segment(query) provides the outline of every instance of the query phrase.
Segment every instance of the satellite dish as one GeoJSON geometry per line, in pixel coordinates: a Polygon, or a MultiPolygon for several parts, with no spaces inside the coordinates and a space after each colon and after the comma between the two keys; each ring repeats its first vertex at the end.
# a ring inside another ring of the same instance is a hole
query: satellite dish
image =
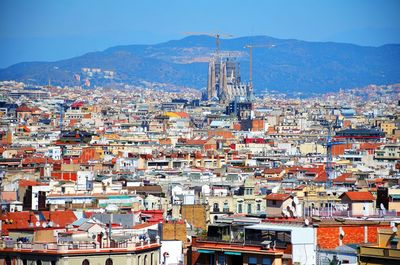
{"type": "Polygon", "coordinates": [[[48,224],[49,227],[53,227],[54,225],[54,224],[51,220],[48,224]]]}
{"type": "Polygon", "coordinates": [[[299,200],[298,197],[295,197],[294,196],[293,201],[296,205],[299,204],[299,200]]]}
{"type": "Polygon", "coordinates": [[[286,209],[282,209],[282,214],[284,217],[288,217],[289,215],[288,211],[286,209]]]}
{"type": "Polygon", "coordinates": [[[116,205],[114,204],[110,204],[106,206],[105,210],[108,212],[117,212],[119,209],[120,208],[116,205]]]}
{"type": "Polygon", "coordinates": [[[290,217],[290,213],[286,210],[285,211],[285,217],[290,217]]]}
{"type": "Polygon", "coordinates": [[[40,227],[40,222],[38,221],[35,223],[36,227],[40,227]]]}
{"type": "Polygon", "coordinates": [[[392,229],[393,233],[397,233],[398,230],[396,226],[393,226],[392,229]]]}
{"type": "Polygon", "coordinates": [[[380,205],[380,209],[382,210],[386,210],[384,205],[383,204],[382,202],[380,205]]]}
{"type": "Polygon", "coordinates": [[[42,225],[43,228],[46,228],[47,226],[46,222],[43,222],[42,225]]]}
{"type": "Polygon", "coordinates": [[[345,233],[342,229],[340,232],[340,236],[343,238],[345,235],[345,233]]]}
{"type": "Polygon", "coordinates": [[[308,226],[310,223],[311,222],[307,219],[305,219],[304,222],[305,226],[308,226]]]}

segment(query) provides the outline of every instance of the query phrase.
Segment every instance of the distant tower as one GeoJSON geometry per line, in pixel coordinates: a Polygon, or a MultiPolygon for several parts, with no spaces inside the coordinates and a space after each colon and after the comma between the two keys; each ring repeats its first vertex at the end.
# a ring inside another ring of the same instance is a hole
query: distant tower
{"type": "Polygon", "coordinates": [[[252,94],[250,88],[248,84],[241,83],[240,72],[240,65],[233,60],[226,58],[212,58],[209,62],[208,73],[207,96],[207,100],[218,99],[220,103],[227,103],[232,101],[236,97],[241,97],[247,100],[252,100],[252,94]]]}
{"type": "Polygon", "coordinates": [[[208,66],[208,75],[207,94],[207,100],[211,100],[212,98],[217,96],[216,85],[216,77],[215,60],[213,59],[211,59],[208,66]]]}

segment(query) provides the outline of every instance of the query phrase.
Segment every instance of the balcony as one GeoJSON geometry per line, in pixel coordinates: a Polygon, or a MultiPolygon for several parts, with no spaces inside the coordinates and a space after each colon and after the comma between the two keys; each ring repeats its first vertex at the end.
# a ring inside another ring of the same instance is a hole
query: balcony
{"type": "Polygon", "coordinates": [[[370,257],[384,259],[382,258],[391,259],[396,259],[400,260],[400,249],[383,248],[379,247],[369,246],[361,246],[359,250],[359,256],[362,257],[370,257]]]}
{"type": "Polygon", "coordinates": [[[396,211],[390,211],[386,210],[384,213],[382,210],[376,209],[369,212],[366,212],[366,214],[360,213],[360,211],[355,212],[350,210],[331,210],[327,208],[313,209],[304,208],[304,216],[317,217],[359,217],[357,216],[374,217],[394,216],[398,216],[396,211]]]}
{"type": "Polygon", "coordinates": [[[213,235],[201,236],[197,237],[196,241],[198,242],[202,242],[213,243],[211,242],[218,243],[233,244],[237,244],[244,245],[244,241],[245,242],[242,234],[240,233],[235,233],[233,237],[229,234],[217,235],[213,235]]]}
{"type": "Polygon", "coordinates": [[[156,240],[141,240],[138,242],[125,241],[123,242],[110,242],[112,243],[102,247],[101,248],[99,242],[86,242],[44,243],[35,243],[29,242],[25,243],[12,240],[4,240],[0,241],[0,251],[5,252],[9,251],[11,252],[26,251],[28,250],[34,252],[45,252],[57,254],[58,253],[93,252],[106,252],[110,251],[114,252],[130,250],[138,250],[146,248],[155,248],[160,246],[159,239],[156,240]]]}

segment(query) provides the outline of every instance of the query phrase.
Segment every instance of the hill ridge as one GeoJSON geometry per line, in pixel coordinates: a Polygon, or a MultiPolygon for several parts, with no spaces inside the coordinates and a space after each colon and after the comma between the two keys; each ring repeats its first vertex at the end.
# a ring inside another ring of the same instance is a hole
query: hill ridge
{"type": "MultiPolygon", "coordinates": [[[[263,35],[259,36],[246,36],[228,39],[221,39],[221,50],[234,55],[241,64],[241,73],[243,81],[248,79],[248,50],[243,47],[247,44],[276,44],[273,49],[254,49],[254,85],[256,90],[261,91],[266,88],[284,92],[321,93],[333,90],[364,86],[370,84],[387,84],[400,82],[400,44],[388,44],[377,47],[331,42],[312,42],[293,39],[281,39],[263,35]]],[[[212,37],[204,36],[190,36],[177,40],[172,40],[156,44],[141,44],[113,46],[102,51],[89,52],[79,56],[52,62],[22,62],[0,70],[0,80],[15,80],[33,84],[46,84],[50,78],[53,84],[60,85],[77,85],[77,80],[73,78],[77,74],[82,76],[81,83],[86,78],[91,79],[92,85],[106,85],[119,83],[130,84],[139,84],[144,81],[168,84],[174,86],[184,86],[198,88],[205,88],[207,80],[207,60],[215,51],[215,39],[212,37]],[[99,68],[115,72],[113,78],[98,75],[88,76],[81,70],[85,68],[99,68]]]]}

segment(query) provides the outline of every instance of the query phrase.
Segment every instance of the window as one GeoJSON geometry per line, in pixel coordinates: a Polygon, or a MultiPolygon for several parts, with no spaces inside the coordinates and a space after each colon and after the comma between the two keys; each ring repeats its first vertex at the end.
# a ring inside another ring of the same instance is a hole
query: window
{"type": "Polygon", "coordinates": [[[213,212],[219,212],[219,207],[218,203],[214,203],[213,206],[213,212]]]}
{"type": "Polygon", "coordinates": [[[262,261],[262,265],[271,265],[272,263],[270,258],[263,258],[262,261]]]}
{"type": "Polygon", "coordinates": [[[259,203],[257,203],[257,210],[258,212],[261,211],[261,204],[259,203]]]}
{"type": "Polygon", "coordinates": [[[36,263],[36,265],[42,265],[42,261],[41,260],[37,260],[36,263]]]}
{"type": "Polygon", "coordinates": [[[257,265],[257,257],[249,257],[248,260],[248,265],[257,265]]]}
{"type": "Polygon", "coordinates": [[[249,203],[247,209],[249,210],[247,211],[249,215],[250,214],[252,213],[252,205],[250,204],[249,203]]]}
{"type": "Polygon", "coordinates": [[[240,204],[242,203],[238,204],[238,213],[242,213],[242,204],[240,204]]]}
{"type": "Polygon", "coordinates": [[[245,193],[247,195],[252,195],[252,188],[246,188],[245,193]]]}
{"type": "Polygon", "coordinates": [[[82,265],[90,265],[90,263],[88,259],[86,259],[82,261],[82,265]]]}
{"type": "Polygon", "coordinates": [[[390,242],[390,248],[393,249],[397,249],[398,241],[397,239],[393,238],[390,242]]]}
{"type": "Polygon", "coordinates": [[[223,209],[224,212],[229,212],[229,209],[228,202],[224,202],[223,209]]]}
{"type": "Polygon", "coordinates": [[[225,256],[223,255],[218,255],[218,264],[223,265],[225,265],[225,256]]]}
{"type": "Polygon", "coordinates": [[[113,265],[113,260],[110,258],[108,258],[105,263],[105,265],[113,265]]]}
{"type": "Polygon", "coordinates": [[[272,205],[276,205],[277,203],[276,199],[275,201],[274,199],[272,202],[272,205]]]}

